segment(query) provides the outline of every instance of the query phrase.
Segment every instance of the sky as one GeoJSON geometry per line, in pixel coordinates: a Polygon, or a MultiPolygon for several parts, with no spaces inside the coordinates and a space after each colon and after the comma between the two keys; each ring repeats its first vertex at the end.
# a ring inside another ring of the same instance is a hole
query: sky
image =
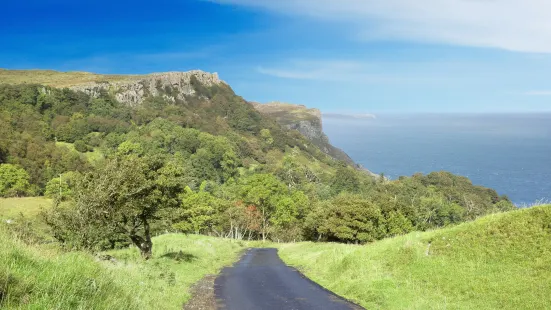
{"type": "Polygon", "coordinates": [[[56,0],[22,0],[3,3],[0,24],[0,69],[51,69],[63,71],[87,71],[106,74],[137,74],[198,69],[218,73],[237,93],[248,100],[262,102],[278,101],[302,104],[335,113],[436,112],[551,112],[551,2],[547,0],[290,0],[158,0],[154,1],[56,0]]]}

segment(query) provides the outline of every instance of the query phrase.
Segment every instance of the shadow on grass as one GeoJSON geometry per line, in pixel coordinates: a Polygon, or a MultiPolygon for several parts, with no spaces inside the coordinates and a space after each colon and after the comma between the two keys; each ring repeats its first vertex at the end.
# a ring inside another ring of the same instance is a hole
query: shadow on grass
{"type": "Polygon", "coordinates": [[[178,252],[170,252],[165,254],[160,257],[163,258],[167,258],[172,259],[179,262],[190,262],[198,259],[198,257],[192,254],[180,251],[178,252]]]}

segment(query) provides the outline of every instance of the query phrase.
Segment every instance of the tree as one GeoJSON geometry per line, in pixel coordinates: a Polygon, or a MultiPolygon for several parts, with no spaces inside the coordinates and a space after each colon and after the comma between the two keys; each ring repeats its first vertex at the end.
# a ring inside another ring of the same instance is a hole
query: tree
{"type": "Polygon", "coordinates": [[[302,238],[303,229],[302,231],[301,219],[303,219],[308,211],[309,199],[302,191],[296,191],[289,195],[279,195],[274,197],[275,205],[275,209],[273,214],[270,219],[270,222],[273,226],[273,235],[279,240],[290,241],[302,238]]]}
{"type": "Polygon", "coordinates": [[[188,187],[182,197],[181,209],[178,210],[177,222],[172,227],[184,232],[192,232],[198,234],[212,229],[214,223],[216,219],[216,215],[219,214],[223,201],[215,197],[209,192],[202,190],[198,192],[194,192],[188,187]]]}
{"type": "Polygon", "coordinates": [[[83,140],[76,140],[74,144],[75,150],[76,150],[81,153],[85,153],[89,151],[89,148],[83,140]]]}
{"type": "Polygon", "coordinates": [[[398,211],[392,211],[387,215],[386,219],[387,235],[390,236],[395,236],[405,234],[410,232],[413,230],[413,226],[410,220],[403,215],[403,214],[398,211]]]}
{"type": "Polygon", "coordinates": [[[347,166],[342,166],[337,169],[336,176],[332,185],[333,190],[336,194],[340,193],[344,191],[349,192],[357,192],[360,187],[360,181],[356,172],[351,168],[347,166]]]}
{"type": "Polygon", "coordinates": [[[316,210],[312,215],[314,218],[309,219],[307,222],[315,225],[315,229],[327,240],[333,241],[350,242],[358,242],[362,243],[369,242],[380,239],[386,236],[386,229],[383,217],[379,208],[370,201],[358,195],[343,193],[329,201],[319,204],[316,210]]]}
{"type": "MultiPolygon", "coordinates": [[[[173,197],[177,190],[174,186],[165,186],[156,182],[159,178],[159,171],[162,167],[156,160],[143,158],[133,155],[127,155],[104,161],[102,165],[92,172],[87,174],[77,188],[75,200],[72,212],[82,218],[88,227],[96,231],[109,232],[126,236],[140,251],[143,259],[150,259],[152,254],[151,225],[152,221],[156,220],[160,211],[171,206],[165,202],[167,197],[173,197]]],[[[85,247],[91,247],[98,240],[94,240],[85,247]]]]}
{"type": "Polygon", "coordinates": [[[241,195],[243,199],[246,203],[257,207],[262,217],[261,234],[264,242],[266,239],[271,217],[277,209],[278,200],[288,193],[287,187],[273,175],[267,174],[256,174],[242,180],[241,195]]]}
{"type": "Polygon", "coordinates": [[[73,194],[73,190],[82,174],[75,172],[70,171],[64,174],[63,174],[58,177],[54,178],[47,183],[46,187],[45,196],[49,198],[53,198],[62,201],[69,199],[73,194]]]}
{"type": "Polygon", "coordinates": [[[266,150],[270,148],[274,142],[274,140],[269,129],[263,129],[260,131],[260,135],[262,139],[262,146],[264,150],[266,150]]]}
{"type": "Polygon", "coordinates": [[[22,196],[26,194],[30,193],[29,174],[22,168],[15,165],[9,164],[0,164],[0,197],[7,197],[22,196]]]}

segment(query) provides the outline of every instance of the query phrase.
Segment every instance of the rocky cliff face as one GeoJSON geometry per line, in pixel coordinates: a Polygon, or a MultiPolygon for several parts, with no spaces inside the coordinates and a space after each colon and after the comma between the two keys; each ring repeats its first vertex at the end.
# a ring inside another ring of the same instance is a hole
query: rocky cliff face
{"type": "Polygon", "coordinates": [[[298,130],[303,135],[310,140],[326,140],[327,138],[323,132],[321,118],[321,112],[317,109],[310,109],[303,105],[297,105],[278,102],[274,102],[263,104],[255,102],[250,103],[259,111],[264,114],[276,119],[280,124],[289,129],[298,130]]]}
{"type": "Polygon", "coordinates": [[[185,72],[177,72],[157,73],[141,76],[136,76],[129,79],[118,81],[98,81],[79,85],[71,86],[70,88],[77,91],[82,91],[93,96],[98,96],[101,91],[108,91],[112,93],[117,100],[130,106],[138,106],[149,96],[161,95],[170,100],[174,101],[177,99],[186,101],[185,97],[195,94],[192,78],[206,86],[224,83],[219,77],[217,73],[209,73],[197,70],[185,72]]]}
{"type": "Polygon", "coordinates": [[[317,146],[324,152],[334,158],[341,160],[358,167],[350,157],[342,150],[331,145],[328,138],[323,131],[321,112],[317,109],[310,109],[303,105],[299,105],[277,102],[273,102],[265,104],[250,102],[259,112],[274,118],[283,126],[289,129],[298,131],[317,146]]]}

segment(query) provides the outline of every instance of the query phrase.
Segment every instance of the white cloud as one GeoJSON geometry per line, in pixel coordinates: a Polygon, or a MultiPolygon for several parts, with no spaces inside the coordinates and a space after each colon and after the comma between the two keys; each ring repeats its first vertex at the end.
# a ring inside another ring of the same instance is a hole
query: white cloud
{"type": "Polygon", "coordinates": [[[551,53],[551,1],[545,0],[372,0],[210,0],[219,3],[247,6],[287,14],[297,15],[346,24],[353,36],[368,40],[380,38],[387,39],[396,39],[504,49],[513,51],[547,53],[551,53]]]}
{"type": "Polygon", "coordinates": [[[294,60],[278,66],[269,68],[263,67],[258,67],[257,70],[260,73],[286,79],[311,80],[340,81],[345,81],[362,77],[363,78],[373,78],[373,76],[362,73],[363,64],[358,62],[345,61],[327,60],[308,61],[302,60],[294,60]]]}
{"type": "Polygon", "coordinates": [[[551,96],[551,90],[540,90],[538,91],[529,91],[523,94],[530,96],[551,96]]]}
{"type": "MultiPolygon", "coordinates": [[[[351,61],[326,59],[316,60],[307,60],[302,59],[282,62],[270,67],[259,66],[256,69],[259,73],[284,79],[305,80],[325,81],[355,83],[365,84],[368,83],[382,83],[386,82],[395,83],[424,83],[428,82],[432,83],[445,79],[441,76],[430,76],[419,74],[418,70],[411,70],[409,73],[401,71],[390,70],[388,64],[380,63],[373,63],[362,61],[351,61]]],[[[398,67],[407,66],[411,69],[417,65],[412,63],[408,64],[402,63],[398,67]]]]}

